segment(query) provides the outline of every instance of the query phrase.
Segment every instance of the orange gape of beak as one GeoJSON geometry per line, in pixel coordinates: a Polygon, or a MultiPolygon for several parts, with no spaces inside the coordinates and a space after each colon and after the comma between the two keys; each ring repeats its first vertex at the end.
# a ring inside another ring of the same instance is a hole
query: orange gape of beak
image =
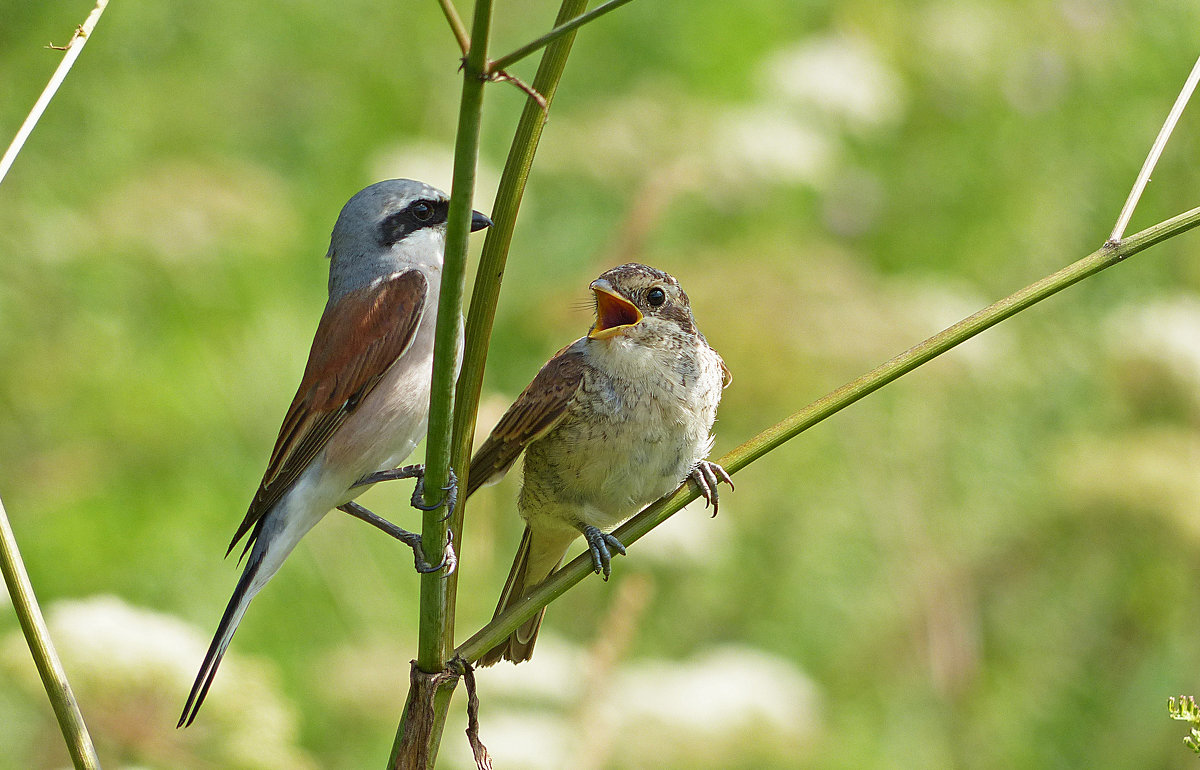
{"type": "Polygon", "coordinates": [[[589,286],[596,296],[597,321],[587,336],[592,339],[607,339],[640,322],[643,316],[636,306],[614,291],[606,280],[596,280],[589,286]]]}

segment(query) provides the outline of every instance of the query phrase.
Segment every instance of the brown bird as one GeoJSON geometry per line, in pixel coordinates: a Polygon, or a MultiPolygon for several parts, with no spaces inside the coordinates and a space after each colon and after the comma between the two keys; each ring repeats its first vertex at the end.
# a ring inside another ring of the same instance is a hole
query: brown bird
{"type": "MultiPolygon", "coordinates": [[[[712,447],[711,431],[722,389],[730,380],[728,369],[697,328],[687,296],[673,276],[645,265],[632,263],[610,269],[590,284],[596,300],[596,321],[586,336],[561,349],[539,372],[506,413],[471,461],[467,494],[502,477],[524,450],[524,479],[517,506],[527,525],[497,608],[497,616],[548,577],[561,563],[570,544],[582,534],[586,539],[596,573],[609,577],[612,552],[625,554],[624,544],[607,531],[692,477],[716,512],[718,482],[733,483],[722,467],[704,459],[712,447]]],[[[530,659],[544,609],[480,659],[485,667],[505,658],[516,663],[530,659]]]]}

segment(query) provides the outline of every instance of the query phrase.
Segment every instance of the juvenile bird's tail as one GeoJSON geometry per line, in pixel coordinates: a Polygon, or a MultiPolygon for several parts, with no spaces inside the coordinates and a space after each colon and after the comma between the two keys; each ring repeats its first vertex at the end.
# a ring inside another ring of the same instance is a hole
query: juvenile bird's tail
{"type": "Polygon", "coordinates": [[[177,727],[188,727],[195,718],[208,692],[224,654],[251,600],[266,580],[256,581],[262,568],[265,548],[254,548],[223,615],[186,701],[177,727]]]}
{"type": "MultiPolygon", "coordinates": [[[[578,537],[578,533],[565,535],[558,532],[535,532],[527,525],[493,618],[497,617],[543,581],[559,567],[571,541],[578,537]]],[[[539,612],[527,621],[505,640],[482,656],[479,661],[479,666],[490,666],[503,659],[518,663],[529,660],[545,613],[544,607],[539,612]]]]}

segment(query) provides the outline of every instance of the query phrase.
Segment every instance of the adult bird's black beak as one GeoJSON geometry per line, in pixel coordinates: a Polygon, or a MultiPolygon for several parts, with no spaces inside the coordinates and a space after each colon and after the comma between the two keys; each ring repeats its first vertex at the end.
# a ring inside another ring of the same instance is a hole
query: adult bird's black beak
{"type": "Polygon", "coordinates": [[[484,214],[478,211],[473,211],[470,231],[473,232],[492,226],[493,224],[492,220],[484,214]]]}

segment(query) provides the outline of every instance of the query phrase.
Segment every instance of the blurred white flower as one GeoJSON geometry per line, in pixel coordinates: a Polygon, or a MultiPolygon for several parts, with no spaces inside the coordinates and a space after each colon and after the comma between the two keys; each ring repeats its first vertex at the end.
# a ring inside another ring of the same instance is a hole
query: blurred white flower
{"type": "MultiPolygon", "coordinates": [[[[311,758],[295,746],[298,725],[294,710],[281,698],[271,678],[258,666],[232,653],[227,656],[197,722],[188,730],[175,730],[174,724],[208,643],[208,635],[174,617],[134,607],[115,597],[101,596],[55,603],[45,612],[50,633],[94,738],[118,761],[127,756],[161,766],[178,766],[182,757],[222,767],[314,768],[311,758]]],[[[8,680],[17,682],[31,699],[41,700],[45,697],[22,634],[14,630],[0,639],[0,670],[8,680]]]]}
{"type": "Polygon", "coordinates": [[[729,646],[711,650],[688,662],[639,661],[623,667],[615,673],[611,689],[604,702],[607,719],[617,727],[615,733],[663,730],[688,733],[698,740],[717,740],[742,733],[750,726],[757,733],[776,731],[783,735],[810,736],[818,724],[816,687],[791,662],[749,647],[729,646]]]}
{"type": "MultiPolygon", "coordinates": [[[[580,766],[573,761],[580,737],[571,723],[559,716],[530,710],[512,710],[481,718],[481,739],[495,761],[494,766],[498,768],[521,768],[527,770],[556,770],[580,766]]],[[[465,740],[444,741],[454,768],[476,768],[465,740]]]]}
{"type": "Polygon", "coordinates": [[[732,525],[737,520],[735,496],[728,494],[729,488],[722,484],[718,491],[722,495],[719,515],[713,519],[711,507],[707,508],[703,499],[699,498],[686,506],[636,544],[638,558],[661,564],[689,564],[706,562],[730,551],[734,542],[731,532],[732,525]]]}
{"type": "Polygon", "coordinates": [[[1119,310],[1112,315],[1106,324],[1111,349],[1118,356],[1134,360],[1149,360],[1162,366],[1189,385],[1193,392],[1200,398],[1200,298],[1192,294],[1179,294],[1119,310]]]}
{"type": "Polygon", "coordinates": [[[779,107],[765,106],[740,109],[721,116],[717,119],[709,149],[712,154],[712,165],[728,183],[763,181],[770,183],[803,183],[819,187],[827,181],[839,149],[826,133],[813,127],[779,107]]]}
{"type": "Polygon", "coordinates": [[[535,664],[515,666],[505,660],[479,674],[477,680],[481,698],[503,700],[559,709],[568,707],[578,695],[578,686],[572,683],[579,679],[585,664],[585,650],[543,629],[538,635],[535,664]]]}
{"type": "MultiPolygon", "coordinates": [[[[818,694],[814,684],[790,661],[744,646],[716,648],[687,662],[639,660],[600,674],[590,673],[584,652],[552,638],[540,638],[536,660],[516,668],[506,663],[477,672],[481,705],[481,738],[499,767],[556,768],[562,767],[649,766],[646,761],[722,768],[732,756],[753,757],[754,749],[795,751],[811,741],[820,724],[818,694]]],[[[453,767],[474,767],[464,741],[447,742],[446,753],[453,767]]]]}
{"type": "Polygon", "coordinates": [[[997,54],[1001,50],[1008,50],[1019,37],[1010,27],[1009,18],[990,5],[975,3],[966,3],[955,1],[930,4],[923,12],[919,26],[926,32],[920,36],[920,43],[925,53],[916,60],[925,64],[933,77],[938,80],[965,81],[969,84],[976,84],[985,76],[993,72],[1000,58],[997,54]]]}
{"type": "Polygon", "coordinates": [[[769,93],[778,92],[785,101],[806,114],[817,112],[840,121],[850,131],[862,133],[893,125],[902,117],[906,103],[906,92],[900,77],[881,58],[871,43],[861,38],[839,35],[807,39],[768,58],[763,68],[769,93]]]}

